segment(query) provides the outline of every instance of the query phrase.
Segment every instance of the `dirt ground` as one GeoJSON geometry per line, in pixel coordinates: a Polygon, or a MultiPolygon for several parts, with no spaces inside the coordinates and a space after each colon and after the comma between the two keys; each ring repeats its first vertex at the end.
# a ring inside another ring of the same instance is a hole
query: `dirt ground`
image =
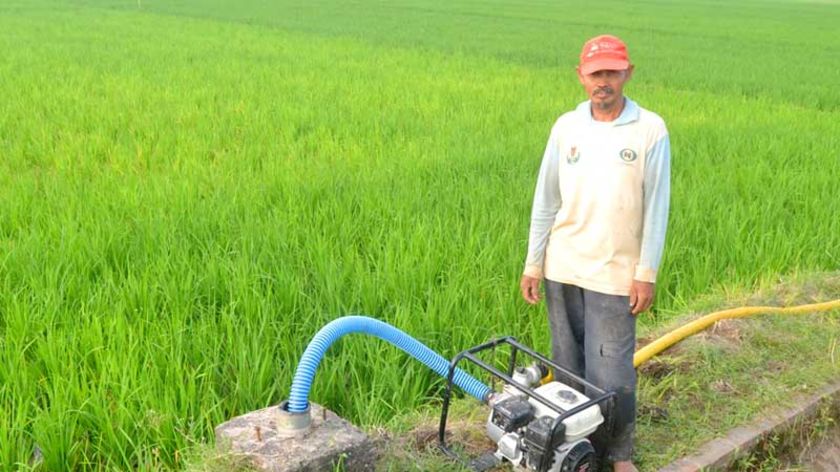
{"type": "Polygon", "coordinates": [[[818,472],[835,472],[840,471],[840,427],[836,427],[824,439],[811,448],[798,460],[796,465],[791,469],[818,472]]]}

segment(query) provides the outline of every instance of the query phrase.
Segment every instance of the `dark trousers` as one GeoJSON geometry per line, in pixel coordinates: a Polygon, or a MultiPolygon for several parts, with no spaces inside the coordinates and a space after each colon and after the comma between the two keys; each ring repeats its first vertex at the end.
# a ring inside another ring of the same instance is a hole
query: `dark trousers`
{"type": "MultiPolygon", "coordinates": [[[[606,422],[592,438],[597,448],[604,453],[609,462],[630,460],[633,448],[636,408],[636,373],[633,363],[636,318],[630,312],[629,297],[605,294],[566,284],[545,280],[545,288],[549,322],[551,330],[553,360],[600,388],[617,393],[611,432],[606,422]]],[[[556,380],[567,382],[561,374],[556,380]]],[[[573,382],[568,382],[572,387],[580,388],[573,382]]]]}

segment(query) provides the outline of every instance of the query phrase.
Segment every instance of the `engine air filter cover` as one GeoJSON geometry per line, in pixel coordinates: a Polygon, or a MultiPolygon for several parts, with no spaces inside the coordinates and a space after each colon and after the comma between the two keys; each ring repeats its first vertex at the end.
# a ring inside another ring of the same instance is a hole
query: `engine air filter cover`
{"type": "Polygon", "coordinates": [[[526,399],[515,397],[504,400],[493,407],[492,420],[493,423],[507,433],[518,429],[528,424],[534,418],[533,407],[526,399]]]}

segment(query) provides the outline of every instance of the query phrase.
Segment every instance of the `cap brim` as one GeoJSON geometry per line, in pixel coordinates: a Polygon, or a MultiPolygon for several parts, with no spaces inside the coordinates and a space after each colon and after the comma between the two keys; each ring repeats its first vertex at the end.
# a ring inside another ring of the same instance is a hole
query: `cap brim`
{"type": "Polygon", "coordinates": [[[579,69],[582,74],[587,75],[602,70],[625,70],[629,68],[630,64],[628,60],[614,59],[599,59],[580,65],[579,69]]]}

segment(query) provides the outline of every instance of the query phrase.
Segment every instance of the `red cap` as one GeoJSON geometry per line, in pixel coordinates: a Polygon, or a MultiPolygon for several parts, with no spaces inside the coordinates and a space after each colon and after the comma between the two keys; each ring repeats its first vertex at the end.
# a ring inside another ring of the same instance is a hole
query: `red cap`
{"type": "Polygon", "coordinates": [[[591,39],[585,43],[581,52],[579,68],[581,73],[585,75],[601,70],[625,70],[629,68],[630,64],[626,44],[615,36],[607,35],[601,35],[591,39]]]}

